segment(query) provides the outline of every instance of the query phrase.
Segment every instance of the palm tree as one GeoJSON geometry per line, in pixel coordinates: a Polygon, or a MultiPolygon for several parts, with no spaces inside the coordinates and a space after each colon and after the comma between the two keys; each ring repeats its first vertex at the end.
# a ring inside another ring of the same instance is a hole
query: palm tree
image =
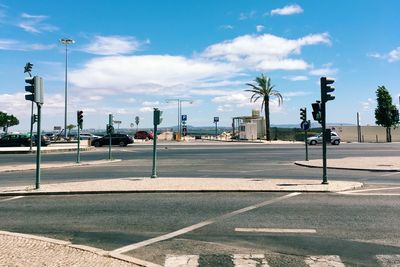
{"type": "Polygon", "coordinates": [[[265,112],[266,130],[266,137],[269,142],[271,140],[270,131],[269,105],[270,97],[274,96],[278,98],[278,103],[280,106],[283,102],[283,98],[279,91],[272,89],[276,86],[271,85],[271,79],[263,74],[261,76],[255,78],[255,84],[246,83],[248,84],[245,84],[253,88],[252,89],[248,89],[244,91],[252,92],[253,94],[250,99],[251,102],[255,102],[262,97],[262,102],[261,111],[264,107],[265,112]]]}

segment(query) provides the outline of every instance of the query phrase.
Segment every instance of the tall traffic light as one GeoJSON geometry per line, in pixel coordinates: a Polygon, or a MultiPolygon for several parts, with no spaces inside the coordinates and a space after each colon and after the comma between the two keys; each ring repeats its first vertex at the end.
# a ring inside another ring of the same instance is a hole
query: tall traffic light
{"type": "Polygon", "coordinates": [[[162,120],[162,116],[161,118],[163,112],[158,109],[159,108],[154,108],[153,119],[153,123],[154,125],[158,125],[161,124],[162,120]]]}
{"type": "Polygon", "coordinates": [[[329,85],[332,84],[336,81],[330,78],[322,77],[320,78],[321,94],[321,101],[324,103],[328,102],[326,101],[334,100],[336,96],[329,94],[335,90],[335,87],[329,85]]]}
{"type": "Polygon", "coordinates": [[[81,110],[79,111],[77,111],[77,123],[79,128],[82,129],[83,127],[83,111],[81,110]]]}
{"type": "Polygon", "coordinates": [[[43,78],[38,76],[33,76],[35,77],[25,77],[25,82],[29,85],[25,85],[25,91],[30,93],[32,94],[25,95],[25,99],[31,101],[32,101],[38,104],[43,104],[43,86],[44,88],[43,82],[43,78]]]}
{"type": "Polygon", "coordinates": [[[300,108],[300,118],[302,121],[306,121],[307,119],[306,108],[300,108]]]}
{"type": "Polygon", "coordinates": [[[311,104],[312,106],[313,111],[312,112],[313,119],[319,122],[320,123],[322,122],[321,109],[321,104],[318,100],[317,102],[311,104]]]}

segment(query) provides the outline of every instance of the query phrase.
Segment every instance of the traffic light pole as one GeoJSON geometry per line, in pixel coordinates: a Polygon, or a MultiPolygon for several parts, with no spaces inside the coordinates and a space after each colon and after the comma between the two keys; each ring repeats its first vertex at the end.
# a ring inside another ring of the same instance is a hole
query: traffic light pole
{"type": "MultiPolygon", "coordinates": [[[[39,189],[40,187],[40,183],[41,173],[40,169],[41,157],[41,104],[39,103],[37,103],[38,120],[37,123],[37,138],[36,143],[37,147],[36,154],[36,180],[35,189],[39,189]]],[[[34,136],[31,136],[31,140],[33,137],[34,136]]]]}
{"type": "Polygon", "coordinates": [[[321,101],[321,117],[322,121],[321,123],[322,127],[323,141],[322,147],[323,151],[323,180],[322,184],[328,184],[327,173],[327,145],[326,126],[326,103],[325,101],[321,101]]]}
{"type": "Polygon", "coordinates": [[[31,107],[31,118],[30,133],[31,138],[30,141],[30,149],[28,150],[32,151],[33,141],[33,137],[32,139],[33,133],[34,116],[33,111],[34,107],[33,107],[34,105],[32,100],[31,107]]]}
{"type": "Polygon", "coordinates": [[[79,163],[80,163],[80,127],[78,124],[78,131],[77,136],[78,134],[77,150],[77,158],[76,162],[79,163]]]}
{"type": "Polygon", "coordinates": [[[309,159],[308,154],[308,142],[307,140],[308,132],[309,131],[305,130],[305,143],[306,157],[306,161],[310,160],[309,159]]]}
{"type": "MultiPolygon", "coordinates": [[[[112,157],[111,156],[112,139],[112,134],[111,132],[107,133],[109,134],[109,153],[108,158],[110,161],[112,157]]],[[[109,114],[109,125],[113,125],[112,124],[113,117],[112,114],[109,114]]]]}
{"type": "Polygon", "coordinates": [[[154,123],[154,129],[153,146],[153,160],[152,173],[151,178],[157,178],[157,170],[156,166],[157,160],[157,125],[158,124],[154,123]]]}

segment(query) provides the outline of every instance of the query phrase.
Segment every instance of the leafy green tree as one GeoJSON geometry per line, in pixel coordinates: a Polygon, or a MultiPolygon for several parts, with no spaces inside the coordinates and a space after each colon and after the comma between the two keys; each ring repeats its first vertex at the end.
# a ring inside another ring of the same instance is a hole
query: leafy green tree
{"type": "Polygon", "coordinates": [[[275,85],[271,85],[271,79],[263,74],[261,76],[255,78],[255,84],[247,83],[246,85],[250,86],[253,89],[244,90],[253,93],[249,101],[255,102],[260,99],[262,99],[261,111],[264,107],[265,114],[266,130],[266,138],[269,142],[271,140],[270,127],[270,119],[269,102],[271,97],[277,97],[279,106],[283,102],[283,98],[279,91],[274,90],[275,85]]]}
{"type": "Polygon", "coordinates": [[[0,111],[0,127],[6,127],[6,128],[17,125],[19,124],[19,120],[13,115],[8,115],[7,113],[3,112],[0,111]]]}
{"type": "Polygon", "coordinates": [[[376,92],[377,98],[377,107],[375,110],[375,114],[376,124],[381,126],[386,127],[386,138],[387,142],[391,142],[391,127],[396,126],[399,122],[399,115],[398,110],[395,105],[392,104],[392,98],[385,86],[379,86],[376,92]]]}

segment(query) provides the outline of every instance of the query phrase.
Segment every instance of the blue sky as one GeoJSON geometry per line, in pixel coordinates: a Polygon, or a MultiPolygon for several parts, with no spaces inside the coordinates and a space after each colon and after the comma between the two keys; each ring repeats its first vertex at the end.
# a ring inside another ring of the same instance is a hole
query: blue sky
{"type": "Polygon", "coordinates": [[[278,107],[276,99],[271,102],[271,124],[299,123],[299,108],[306,106],[311,118],[311,103],[320,98],[319,77],[326,76],[335,78],[336,99],[328,103],[328,122],[356,123],[356,112],[361,112],[361,124],[374,124],[375,92],[378,85],[385,85],[391,93],[397,106],[400,93],[400,21],[397,13],[400,8],[400,1],[347,1],[343,0],[309,1],[210,1],[73,1],[0,1],[0,110],[17,116],[22,123],[12,130],[25,130],[29,129],[30,103],[24,100],[24,66],[27,61],[34,63],[33,74],[44,77],[46,90],[43,112],[43,127],[48,130],[64,124],[64,66],[65,50],[58,40],[64,37],[72,38],[77,42],[69,47],[68,123],[76,124],[76,110],[84,110],[84,128],[104,128],[110,112],[117,119],[122,121],[121,127],[129,128],[135,117],[140,116],[140,127],[150,127],[152,123],[152,108],[157,107],[164,111],[163,127],[177,124],[177,103],[166,103],[167,99],[189,99],[194,103],[183,103],[183,114],[188,114],[188,124],[196,126],[212,126],[214,116],[219,116],[221,125],[230,126],[232,117],[252,114],[250,110],[260,108],[261,103],[250,103],[246,84],[264,72],[284,97],[284,104],[278,107]]]}

